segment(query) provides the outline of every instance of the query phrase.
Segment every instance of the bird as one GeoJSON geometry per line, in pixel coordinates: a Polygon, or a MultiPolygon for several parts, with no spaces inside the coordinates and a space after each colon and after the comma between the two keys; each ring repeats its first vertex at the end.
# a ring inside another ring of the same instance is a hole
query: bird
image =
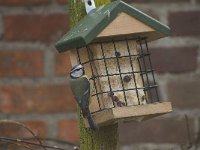
{"type": "Polygon", "coordinates": [[[83,117],[86,118],[91,129],[96,130],[97,128],[97,127],[94,121],[90,112],[89,107],[91,95],[90,93],[91,89],[90,90],[91,86],[88,78],[85,74],[84,68],[81,64],[77,64],[71,69],[70,74],[70,86],[73,94],[77,103],[81,110],[83,117]]]}

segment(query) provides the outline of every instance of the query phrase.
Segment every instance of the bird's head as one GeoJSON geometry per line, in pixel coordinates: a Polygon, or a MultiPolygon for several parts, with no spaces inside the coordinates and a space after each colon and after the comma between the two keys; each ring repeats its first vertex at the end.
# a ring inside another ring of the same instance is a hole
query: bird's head
{"type": "Polygon", "coordinates": [[[84,75],[84,68],[81,64],[77,64],[79,65],[76,65],[72,68],[70,72],[70,76],[72,79],[76,79],[84,75]]]}

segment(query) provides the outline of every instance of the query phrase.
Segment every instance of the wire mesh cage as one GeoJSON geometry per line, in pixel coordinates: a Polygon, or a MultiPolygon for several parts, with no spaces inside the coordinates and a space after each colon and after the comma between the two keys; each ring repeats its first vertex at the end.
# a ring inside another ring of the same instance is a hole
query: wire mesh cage
{"type": "Polygon", "coordinates": [[[91,97],[91,104],[90,109],[93,114],[112,108],[127,107],[133,106],[146,105],[160,102],[158,94],[157,84],[156,84],[154,72],[152,65],[151,60],[147,39],[144,37],[137,37],[139,38],[134,38],[122,40],[114,40],[103,42],[95,42],[90,44],[85,47],[81,48],[77,48],[75,53],[77,61],[84,66],[86,74],[90,80],[93,87],[93,91],[91,97]]]}
{"type": "Polygon", "coordinates": [[[94,112],[99,111],[106,108],[110,108],[126,106],[139,105],[157,102],[159,102],[159,98],[157,88],[157,86],[154,75],[154,70],[152,69],[152,65],[150,55],[146,38],[142,38],[138,38],[129,40],[127,39],[123,41],[114,41],[105,43],[101,42],[93,44],[86,46],[85,51],[80,50],[82,49],[77,49],[77,55],[79,63],[85,66],[86,70],[86,74],[90,74],[89,77],[94,85],[94,91],[92,96],[98,103],[98,109],[93,111],[94,112]],[[87,56],[81,54],[82,52],[85,53],[86,50],[87,56]],[[95,47],[92,52],[91,47],[95,47]],[[104,101],[100,102],[103,97],[104,101]]]}

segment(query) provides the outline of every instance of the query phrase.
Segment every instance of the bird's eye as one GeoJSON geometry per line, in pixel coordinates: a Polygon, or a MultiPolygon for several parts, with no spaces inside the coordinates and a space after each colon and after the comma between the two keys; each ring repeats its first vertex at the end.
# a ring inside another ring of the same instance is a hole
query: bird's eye
{"type": "Polygon", "coordinates": [[[75,71],[80,71],[82,69],[78,69],[75,71]]]}

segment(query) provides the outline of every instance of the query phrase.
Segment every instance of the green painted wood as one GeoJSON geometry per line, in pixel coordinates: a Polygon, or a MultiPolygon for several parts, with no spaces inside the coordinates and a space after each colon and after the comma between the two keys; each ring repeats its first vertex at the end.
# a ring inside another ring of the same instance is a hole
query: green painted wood
{"type": "MultiPolygon", "coordinates": [[[[119,150],[119,139],[118,128],[118,124],[116,124],[104,127],[99,128],[97,131],[94,131],[88,128],[85,128],[84,121],[82,115],[80,114],[80,110],[78,106],[78,115],[80,131],[80,149],[83,150],[119,150]]],[[[84,6],[82,2],[82,0],[75,0],[77,1],[72,0],[68,0],[69,5],[70,23],[71,28],[85,15],[85,11],[84,6]]],[[[109,0],[95,0],[96,4],[96,6],[100,6],[100,5],[109,3],[111,1],[109,0]]]]}
{"type": "Polygon", "coordinates": [[[157,31],[158,31],[164,35],[164,36],[168,36],[170,34],[170,30],[169,27],[163,24],[151,17],[137,9],[129,5],[122,1],[118,0],[103,6],[97,8],[93,10],[76,24],[77,25],[73,28],[56,43],[56,47],[59,52],[63,52],[77,48],[82,47],[92,42],[100,32],[116,18],[119,13],[124,12],[135,18],[148,25],[157,31]]]}

